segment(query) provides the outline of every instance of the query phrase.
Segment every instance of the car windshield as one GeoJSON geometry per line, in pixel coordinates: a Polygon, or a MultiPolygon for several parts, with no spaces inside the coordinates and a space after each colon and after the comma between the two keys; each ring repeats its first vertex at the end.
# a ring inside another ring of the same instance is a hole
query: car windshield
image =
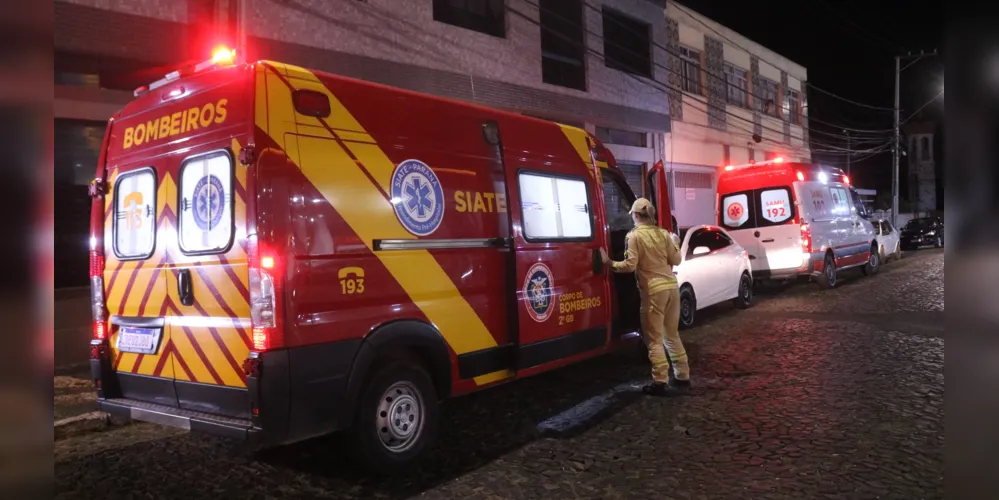
{"type": "Polygon", "coordinates": [[[912,230],[927,229],[933,226],[934,220],[932,219],[912,219],[905,225],[905,229],[912,230]]]}

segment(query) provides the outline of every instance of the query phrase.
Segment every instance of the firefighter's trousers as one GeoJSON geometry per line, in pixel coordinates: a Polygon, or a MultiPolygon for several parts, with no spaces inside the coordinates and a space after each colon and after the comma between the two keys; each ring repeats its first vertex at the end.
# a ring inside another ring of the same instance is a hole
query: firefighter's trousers
{"type": "Polygon", "coordinates": [[[652,365],[652,377],[654,381],[664,383],[668,381],[669,366],[672,361],[675,379],[688,380],[690,375],[687,355],[678,333],[678,325],[680,310],[680,299],[678,290],[674,288],[651,293],[643,291],[641,313],[643,335],[647,344],[649,358],[652,365]]]}

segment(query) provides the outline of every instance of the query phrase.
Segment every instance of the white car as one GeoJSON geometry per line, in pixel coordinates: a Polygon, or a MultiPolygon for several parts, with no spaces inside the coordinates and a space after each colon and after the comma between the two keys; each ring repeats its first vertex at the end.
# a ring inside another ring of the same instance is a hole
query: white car
{"type": "Polygon", "coordinates": [[[890,259],[897,260],[902,258],[902,253],[900,239],[900,232],[892,226],[891,222],[887,220],[872,220],[876,235],[882,262],[886,262],[890,259]]]}
{"type": "Polygon", "coordinates": [[[679,237],[680,241],[681,263],[674,268],[678,281],[680,293],[680,328],[687,328],[693,325],[696,311],[731,299],[738,308],[747,308],[751,305],[753,280],[751,274],[751,263],[747,252],[730,234],[720,227],[711,225],[700,225],[680,230],[679,237]]]}

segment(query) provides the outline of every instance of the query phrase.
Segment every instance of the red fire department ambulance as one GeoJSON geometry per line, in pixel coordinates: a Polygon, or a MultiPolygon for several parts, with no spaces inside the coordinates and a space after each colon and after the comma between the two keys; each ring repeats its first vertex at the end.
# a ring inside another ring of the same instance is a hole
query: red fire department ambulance
{"type": "MultiPolygon", "coordinates": [[[[109,122],[92,191],[91,273],[94,328],[91,366],[102,410],[125,417],[245,439],[259,446],[274,446],[348,428],[362,459],[382,471],[410,462],[426,450],[438,426],[438,401],[595,356],[636,335],[638,296],[632,276],[607,273],[598,255],[601,247],[620,260],[634,196],[609,153],[594,137],[577,128],[273,62],[234,65],[228,52],[135,91],[137,97],[109,122]]],[[[658,164],[647,180],[669,222],[664,173],[658,164]]]]}

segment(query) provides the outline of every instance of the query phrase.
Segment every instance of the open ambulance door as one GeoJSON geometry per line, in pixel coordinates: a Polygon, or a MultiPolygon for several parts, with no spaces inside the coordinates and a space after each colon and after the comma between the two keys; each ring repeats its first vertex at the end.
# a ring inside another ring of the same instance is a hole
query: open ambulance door
{"type": "Polygon", "coordinates": [[[646,178],[647,186],[648,198],[656,208],[659,226],[673,233],[678,233],[676,220],[672,215],[670,205],[670,191],[665,169],[662,161],[657,161],[649,171],[646,178]]]}

